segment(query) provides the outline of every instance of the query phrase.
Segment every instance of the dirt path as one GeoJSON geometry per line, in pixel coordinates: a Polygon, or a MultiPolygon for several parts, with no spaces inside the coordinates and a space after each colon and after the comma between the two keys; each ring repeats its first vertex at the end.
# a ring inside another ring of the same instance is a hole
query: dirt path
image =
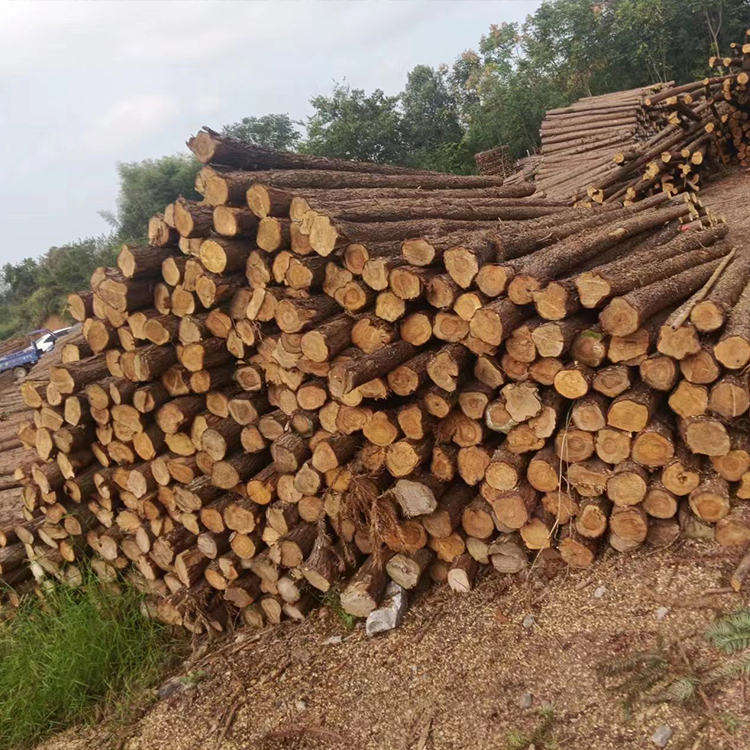
{"type": "MultiPolygon", "coordinates": [[[[597,670],[641,651],[657,652],[661,641],[670,675],[700,674],[727,663],[727,658],[707,643],[703,633],[717,616],[749,603],[748,594],[705,593],[722,588],[742,552],[704,543],[682,541],[670,550],[618,554],[610,550],[588,571],[537,571],[525,582],[488,573],[473,592],[462,596],[441,588],[419,594],[401,628],[371,641],[360,628],[350,633],[330,610],[323,610],[302,624],[287,623],[257,635],[245,630],[213,646],[206,657],[184,666],[184,690],[158,703],[128,732],[128,740],[102,727],[70,732],[44,744],[41,750],[85,750],[115,746],[122,750],[270,750],[312,748],[335,750],[527,750],[523,738],[540,725],[540,709],[551,703],[549,728],[536,739],[535,750],[641,750],[654,747],[649,738],[664,723],[674,732],[668,750],[746,750],[750,745],[750,692],[738,677],[724,680],[685,706],[638,700],[629,718],[623,708],[623,694],[601,679],[597,670]]],[[[750,213],[746,208],[750,181],[745,173],[733,172],[701,193],[707,204],[730,221],[734,243],[750,242],[750,213]]]]}

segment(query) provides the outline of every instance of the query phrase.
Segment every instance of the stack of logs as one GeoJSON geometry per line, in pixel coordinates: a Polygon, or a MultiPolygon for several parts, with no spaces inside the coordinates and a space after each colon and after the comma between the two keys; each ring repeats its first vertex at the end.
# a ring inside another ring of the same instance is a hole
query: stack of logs
{"type": "Polygon", "coordinates": [[[565,198],[573,196],[586,188],[603,167],[611,165],[613,154],[619,151],[628,151],[661,130],[662,112],[644,106],[644,96],[655,95],[664,88],[666,84],[656,84],[648,87],[584,98],[567,107],[548,111],[541,126],[541,146],[542,160],[536,175],[537,187],[552,197],[565,198]]]}
{"type": "Polygon", "coordinates": [[[710,58],[709,65],[718,69],[719,75],[678,86],[665,85],[648,92],[626,92],[638,95],[637,117],[630,110],[611,106],[609,100],[624,95],[613,94],[591,100],[581,100],[568,109],[549,112],[542,126],[543,160],[537,185],[553,198],[569,197],[572,202],[631,202],[660,191],[673,195],[687,190],[700,191],[702,174],[724,168],[730,164],[749,165],[750,97],[750,34],[744,44],[733,44],[730,58],[710,58]],[[585,125],[574,132],[568,123],[585,125]],[[638,126],[643,117],[650,127],[638,126]],[[627,116],[620,120],[613,120],[619,113],[627,116]]]}
{"type": "Polygon", "coordinates": [[[505,178],[504,185],[508,186],[522,182],[534,180],[543,161],[542,155],[535,152],[517,160],[514,173],[505,178]]]}
{"type": "Polygon", "coordinates": [[[516,161],[512,156],[508,146],[504,145],[496,148],[475,154],[475,161],[480,174],[483,175],[496,175],[506,178],[511,176],[516,170],[516,161]]]}
{"type": "MultiPolygon", "coordinates": [[[[27,447],[33,439],[28,423],[32,416],[32,411],[24,401],[12,378],[12,372],[4,373],[6,382],[0,394],[0,604],[10,594],[10,602],[18,602],[16,592],[21,591],[32,576],[24,549],[16,534],[16,529],[24,520],[22,500],[22,488],[23,480],[32,465],[39,460],[34,447],[27,447]]],[[[80,334],[72,333],[60,340],[57,348],[51,353],[43,356],[28,375],[32,378],[49,378],[51,365],[59,363],[67,343],[77,340],[85,345],[80,334]]],[[[28,338],[11,340],[5,350],[7,354],[28,345],[28,338]]],[[[90,355],[90,349],[83,354],[90,355]]]]}
{"type": "Polygon", "coordinates": [[[40,454],[23,489],[27,523],[16,530],[37,572],[62,576],[85,553],[99,576],[110,581],[122,571],[152,594],[151,614],[190,629],[221,628],[239,612],[249,625],[303,617],[316,603],[340,590],[340,605],[351,615],[365,616],[377,606],[389,578],[409,589],[430,578],[466,592],[485,565],[510,574],[524,571],[532,559],[586,567],[607,543],[618,550],[673,541],[681,528],[732,544],[750,538],[747,508],[734,499],[750,495],[750,445],[728,425],[749,408],[744,368],[750,360],[750,257],[730,255],[724,225],[704,230],[699,209],[688,199],[657,195],[629,207],[572,208],[534,197],[526,184],[505,189],[498,178],[441,175],[268,151],[204,131],[188,143],[204,168],[196,180],[203,202],[178,201],[149,223],[150,246],[122,248],[116,269],[98,269],[90,291],[69,298],[93,355],[52,369],[49,382],[25,382],[23,398],[36,411],[24,437],[40,454]]]}

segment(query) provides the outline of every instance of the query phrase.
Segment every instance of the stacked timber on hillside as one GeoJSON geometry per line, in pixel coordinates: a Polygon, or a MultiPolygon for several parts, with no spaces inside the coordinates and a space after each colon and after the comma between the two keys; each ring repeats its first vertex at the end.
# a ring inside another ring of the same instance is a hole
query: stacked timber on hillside
{"type": "Polygon", "coordinates": [[[750,538],[750,519],[742,499],[750,495],[750,448],[731,422],[748,409],[747,379],[750,257],[731,255],[724,225],[701,231],[700,210],[689,199],[658,194],[629,207],[574,208],[534,196],[532,185],[502,186],[499,178],[431,174],[268,151],[205,130],[188,143],[204,167],[196,182],[204,201],[179,200],[150,222],[148,246],[122,248],[116,269],[97,269],[88,292],[70,296],[72,314],[81,322],[92,355],[51,368],[49,382],[24,384],[24,401],[36,411],[24,438],[40,455],[23,486],[26,522],[16,529],[36,574],[72,578],[83,554],[105,581],[123,572],[152,594],[152,614],[190,629],[221,628],[238,615],[251,625],[303,617],[332,585],[340,584],[344,610],[363,617],[377,606],[389,578],[410,589],[425,575],[466,592],[483,566],[518,574],[536,558],[585,568],[604,545],[621,550],[671,542],[683,529],[735,545],[750,538]]]}
{"type": "MultiPolygon", "coordinates": [[[[28,472],[39,459],[33,443],[34,434],[30,422],[34,412],[25,402],[10,373],[6,373],[6,383],[0,394],[0,601],[13,589],[20,590],[32,577],[25,550],[16,533],[16,528],[25,521],[23,503],[23,485],[28,472]]],[[[30,380],[49,380],[50,368],[73,356],[77,359],[91,354],[80,331],[74,331],[58,341],[58,345],[52,352],[45,354],[28,374],[30,380]]],[[[22,344],[29,339],[18,339],[22,344]]],[[[12,601],[17,601],[16,596],[11,596],[12,601]]]]}
{"type": "Polygon", "coordinates": [[[716,76],[677,86],[671,84],[653,87],[651,91],[620,92],[578,102],[569,108],[548,113],[542,126],[543,161],[537,179],[538,187],[554,198],[568,198],[571,202],[628,203],[661,191],[674,195],[685,190],[700,191],[702,175],[725,168],[729,164],[750,165],[750,113],[747,108],[750,103],[750,32],[744,44],[732,44],[732,55],[725,58],[711,57],[709,66],[718,69],[716,76]]]}
{"type": "Polygon", "coordinates": [[[505,178],[504,185],[508,186],[521,183],[534,181],[543,160],[542,154],[534,152],[518,160],[515,166],[515,172],[511,175],[505,178]]]}
{"type": "Polygon", "coordinates": [[[508,146],[504,145],[496,148],[475,154],[475,159],[480,175],[498,175],[504,178],[510,177],[516,170],[516,161],[512,156],[508,146]]]}

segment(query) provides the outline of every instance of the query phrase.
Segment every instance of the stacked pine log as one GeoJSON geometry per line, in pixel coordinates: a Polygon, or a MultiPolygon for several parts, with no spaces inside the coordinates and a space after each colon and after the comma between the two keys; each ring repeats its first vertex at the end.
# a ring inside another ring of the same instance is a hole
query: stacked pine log
{"type": "Polygon", "coordinates": [[[505,178],[504,185],[508,186],[534,180],[543,160],[542,154],[536,153],[532,153],[527,156],[520,159],[516,162],[514,173],[505,178]]]}
{"type": "Polygon", "coordinates": [[[516,161],[512,156],[508,146],[504,145],[496,148],[475,154],[475,161],[480,174],[483,175],[498,175],[504,178],[510,177],[516,170],[516,161]]]}
{"type": "Polygon", "coordinates": [[[719,70],[719,75],[679,86],[668,86],[643,98],[642,105],[650,115],[663,117],[663,125],[649,138],[623,143],[608,157],[602,151],[602,158],[586,163],[581,174],[583,181],[568,180],[548,193],[557,196],[566,191],[573,201],[616,202],[627,203],[658,192],[665,192],[671,195],[687,190],[698,192],[701,186],[702,175],[722,169],[731,164],[747,165],[750,161],[748,155],[750,124],[748,105],[750,101],[750,34],[745,43],[732,45],[732,57],[711,58],[708,65],[719,70]]]}
{"type": "MultiPolygon", "coordinates": [[[[17,592],[22,591],[32,577],[25,549],[15,530],[30,517],[24,512],[23,497],[23,488],[27,474],[39,458],[34,445],[35,430],[31,424],[33,413],[15,384],[8,384],[0,396],[0,603],[9,595],[10,604],[18,603],[17,592]]],[[[74,331],[58,341],[55,349],[43,356],[27,375],[28,382],[48,381],[51,369],[62,362],[92,355],[80,331],[74,331]]]]}
{"type": "Polygon", "coordinates": [[[29,419],[31,414],[29,407],[25,405],[16,387],[9,385],[0,396],[0,600],[4,599],[8,590],[17,588],[31,577],[26,561],[25,551],[15,534],[16,526],[23,521],[21,496],[22,492],[22,470],[29,468],[37,459],[36,453],[25,446],[18,434],[20,425],[29,419]]]}
{"type": "Polygon", "coordinates": [[[611,167],[613,155],[619,151],[629,151],[662,129],[663,117],[660,109],[645,107],[644,97],[655,94],[671,84],[656,84],[643,88],[584,98],[567,107],[552,110],[547,113],[541,127],[541,147],[542,161],[535,175],[538,187],[552,197],[566,198],[576,194],[588,187],[592,177],[598,175],[603,167],[611,167]]]}
{"type": "Polygon", "coordinates": [[[621,550],[673,540],[680,530],[714,535],[725,545],[750,538],[746,508],[734,499],[748,496],[750,450],[730,421],[748,410],[747,381],[741,373],[749,359],[750,258],[730,256],[723,225],[702,231],[700,211],[690,200],[658,195],[628,207],[572,208],[535,197],[530,186],[502,187],[500,178],[441,175],[268,151],[205,131],[188,144],[204,167],[196,182],[203,202],[178,201],[149,223],[150,246],[122,248],[117,268],[96,271],[90,292],[70,296],[72,315],[81,322],[92,355],[52,368],[48,384],[27,383],[23,399],[35,410],[33,443],[40,457],[23,489],[27,523],[17,530],[36,572],[74,579],[77,560],[86,553],[104,581],[123,572],[154,595],[152,614],[190,629],[221,628],[238,613],[249,624],[301,618],[322,598],[339,589],[342,607],[353,616],[365,616],[377,606],[389,578],[409,589],[430,578],[466,592],[483,566],[517,574],[537,558],[583,567],[606,545],[621,550]]]}
{"type": "Polygon", "coordinates": [[[4,601],[7,594],[11,593],[11,602],[17,600],[12,594],[31,578],[25,551],[16,534],[16,527],[24,521],[22,506],[22,486],[25,473],[38,459],[36,452],[24,442],[24,437],[28,438],[28,422],[32,415],[31,409],[25,404],[15,384],[9,382],[0,394],[0,602],[4,601]]]}

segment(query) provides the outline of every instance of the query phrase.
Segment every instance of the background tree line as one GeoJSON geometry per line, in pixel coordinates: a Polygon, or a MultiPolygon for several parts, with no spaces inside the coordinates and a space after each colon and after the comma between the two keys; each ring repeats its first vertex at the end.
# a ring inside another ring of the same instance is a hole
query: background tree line
{"type": "MultiPolygon", "coordinates": [[[[369,92],[338,82],[330,94],[311,98],[312,113],[304,123],[283,114],[253,115],[224,127],[224,133],[261,145],[334,157],[376,161],[457,173],[475,172],[474,153],[507,143],[517,158],[538,146],[540,124],[547,109],[564,106],[581,97],[634,88],[658,81],[686,82],[708,75],[707,59],[710,54],[726,54],[730,41],[742,41],[750,23],[750,0],[548,0],[522,24],[494,24],[475,49],[465,51],[451,64],[435,68],[419,64],[409,73],[403,91],[391,97],[379,89],[369,92]]],[[[51,248],[43,257],[3,266],[0,290],[0,339],[40,325],[50,314],[63,312],[66,293],[85,287],[94,267],[112,264],[121,243],[142,241],[149,217],[180,195],[197,199],[192,185],[199,165],[189,156],[179,155],[119,165],[120,192],[116,212],[101,212],[113,229],[110,234],[51,248]]]]}

